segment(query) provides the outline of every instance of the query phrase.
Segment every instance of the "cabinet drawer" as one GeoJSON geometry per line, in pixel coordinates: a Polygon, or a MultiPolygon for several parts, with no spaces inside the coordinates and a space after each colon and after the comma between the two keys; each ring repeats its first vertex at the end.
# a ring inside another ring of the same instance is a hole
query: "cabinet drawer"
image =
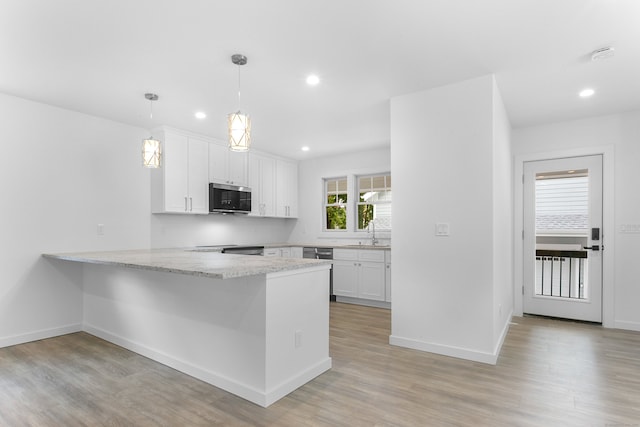
{"type": "Polygon", "coordinates": [[[279,257],[281,256],[281,252],[279,248],[265,248],[263,254],[266,257],[279,257]]]}
{"type": "Polygon", "coordinates": [[[334,248],[333,253],[333,259],[342,260],[357,260],[358,258],[358,250],[346,249],[342,249],[334,248]]]}
{"type": "Polygon", "coordinates": [[[381,262],[385,262],[385,251],[381,250],[359,250],[359,260],[366,261],[381,262]]]}

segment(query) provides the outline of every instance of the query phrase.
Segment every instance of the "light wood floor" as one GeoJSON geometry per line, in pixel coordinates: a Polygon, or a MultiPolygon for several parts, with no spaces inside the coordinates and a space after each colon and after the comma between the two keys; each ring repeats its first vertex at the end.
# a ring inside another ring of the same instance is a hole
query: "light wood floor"
{"type": "Polygon", "coordinates": [[[241,426],[618,426],[640,426],[640,333],[604,329],[599,326],[537,318],[515,318],[496,366],[487,365],[389,346],[390,314],[388,310],[332,303],[330,353],[333,359],[332,369],[266,409],[85,333],[81,333],[0,349],[0,426],[129,426],[241,426]]]}

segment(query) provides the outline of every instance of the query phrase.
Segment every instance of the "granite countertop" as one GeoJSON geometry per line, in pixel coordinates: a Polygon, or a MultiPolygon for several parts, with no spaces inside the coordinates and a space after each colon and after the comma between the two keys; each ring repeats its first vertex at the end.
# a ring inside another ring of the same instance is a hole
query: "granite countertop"
{"type": "Polygon", "coordinates": [[[323,264],[331,264],[331,260],[324,260],[266,257],[246,255],[224,254],[216,252],[206,252],[181,249],[153,249],[151,250],[131,250],[115,251],[42,254],[48,258],[95,264],[119,266],[133,268],[208,277],[219,279],[226,279],[286,271],[290,271],[323,264]]]}
{"type": "Polygon", "coordinates": [[[363,244],[362,245],[356,244],[311,244],[289,243],[284,243],[280,244],[265,244],[264,247],[266,248],[283,247],[316,247],[323,248],[346,249],[362,249],[385,250],[390,250],[392,246],[388,245],[376,244],[377,245],[363,244]]]}

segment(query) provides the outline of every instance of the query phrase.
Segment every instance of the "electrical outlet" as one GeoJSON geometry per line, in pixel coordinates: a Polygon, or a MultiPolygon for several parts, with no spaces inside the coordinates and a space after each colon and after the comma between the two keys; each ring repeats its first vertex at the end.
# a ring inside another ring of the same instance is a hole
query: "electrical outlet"
{"type": "Polygon", "coordinates": [[[296,330],[294,336],[295,334],[294,342],[295,340],[295,348],[300,348],[302,345],[302,331],[300,330],[296,330]]]}
{"type": "Polygon", "coordinates": [[[97,224],[97,235],[99,236],[103,236],[104,234],[104,224],[97,224]]]}

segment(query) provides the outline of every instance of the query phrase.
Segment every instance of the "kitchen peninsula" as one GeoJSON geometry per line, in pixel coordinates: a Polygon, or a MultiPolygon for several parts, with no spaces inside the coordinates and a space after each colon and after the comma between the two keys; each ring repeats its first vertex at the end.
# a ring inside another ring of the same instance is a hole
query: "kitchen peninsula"
{"type": "Polygon", "coordinates": [[[82,263],[83,311],[82,330],[181,371],[265,407],[331,368],[329,353],[329,287],[330,261],[236,255],[175,249],[143,250],[79,253],[45,254],[45,258],[82,263]]]}

